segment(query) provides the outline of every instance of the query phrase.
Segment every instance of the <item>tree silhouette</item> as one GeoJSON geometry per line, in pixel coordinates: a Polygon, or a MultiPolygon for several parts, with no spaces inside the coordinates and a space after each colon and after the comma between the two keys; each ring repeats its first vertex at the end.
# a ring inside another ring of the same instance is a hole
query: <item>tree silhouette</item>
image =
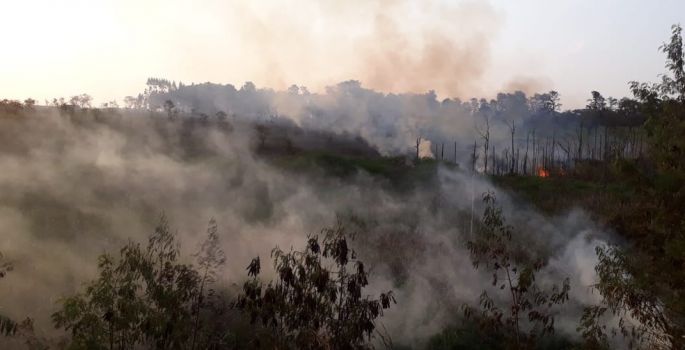
{"type": "Polygon", "coordinates": [[[342,226],[321,230],[321,240],[318,235],[310,236],[304,251],[291,250],[286,252],[276,248],[271,253],[278,279],[265,284],[257,279],[261,269],[259,257],[253,259],[247,269],[251,279],[244,284],[242,292],[234,306],[248,314],[252,323],[258,323],[267,329],[266,339],[272,342],[274,348],[287,349],[370,349],[368,342],[373,336],[376,325],[375,320],[395,301],[392,292],[382,293],[377,300],[363,294],[363,290],[368,284],[366,266],[356,258],[356,253],[347,245],[348,234],[342,226]]]}
{"type": "MultiPolygon", "coordinates": [[[[1,314],[0,315],[0,335],[4,335],[7,336],[12,335],[16,333],[18,329],[18,324],[9,318],[1,314]]],[[[11,271],[13,267],[11,263],[7,262],[3,262],[3,256],[0,251],[0,279],[4,278],[7,272],[11,271]]]]}
{"type": "MultiPolygon", "coordinates": [[[[98,258],[99,277],[87,285],[84,292],[62,300],[60,310],[52,315],[55,327],[70,331],[70,349],[118,349],[151,348],[160,349],[209,348],[223,337],[209,334],[210,328],[203,320],[202,313],[210,312],[208,296],[212,294],[208,288],[214,280],[215,269],[224,262],[223,254],[219,248],[215,222],[211,220],[208,232],[208,238],[197,255],[200,270],[180,262],[179,249],[165,217],[162,217],[146,247],[130,242],[122,248],[118,260],[106,253],[98,258]]],[[[217,316],[207,316],[214,322],[218,322],[217,316]]]]}

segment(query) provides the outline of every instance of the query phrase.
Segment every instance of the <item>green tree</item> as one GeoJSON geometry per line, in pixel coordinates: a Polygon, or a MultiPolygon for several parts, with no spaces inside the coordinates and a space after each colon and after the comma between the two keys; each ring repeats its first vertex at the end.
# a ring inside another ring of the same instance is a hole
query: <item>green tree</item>
{"type": "Polygon", "coordinates": [[[619,316],[618,330],[634,344],[652,348],[677,349],[685,348],[685,263],[685,140],[685,97],[683,65],[683,43],[680,25],[674,25],[671,40],[660,48],[667,56],[666,67],[670,74],[663,75],[660,83],[654,84],[630,82],[634,96],[641,104],[642,111],[648,118],[645,128],[648,134],[650,160],[655,168],[650,185],[641,189],[639,201],[646,221],[633,233],[631,245],[623,247],[610,246],[598,248],[599,263],[596,268],[600,280],[595,287],[603,297],[602,305],[588,307],[581,323],[581,330],[589,342],[598,343],[606,342],[607,336],[601,327],[597,326],[605,314],[610,313],[619,316]]]}
{"type": "Polygon", "coordinates": [[[225,260],[219,247],[214,220],[209,224],[208,239],[197,256],[200,263],[199,272],[192,265],[180,263],[179,248],[166,220],[163,216],[150,238],[146,247],[130,242],[122,248],[118,260],[108,254],[101,255],[98,262],[99,277],[86,286],[85,291],[62,300],[60,310],[52,315],[55,328],[68,330],[72,334],[68,349],[131,349],[136,348],[165,349],[210,348],[209,340],[217,338],[206,333],[206,327],[199,315],[208,308],[206,288],[214,281],[215,269],[225,260]]]}
{"type": "Polygon", "coordinates": [[[515,247],[512,240],[513,227],[507,225],[501,210],[496,204],[494,193],[485,193],[483,199],[485,207],[482,219],[474,238],[466,243],[475,268],[484,267],[492,276],[492,286],[508,294],[508,307],[502,307],[485,291],[481,294],[479,302],[481,309],[477,310],[469,306],[463,307],[466,318],[475,318],[483,327],[492,331],[500,332],[509,338],[512,348],[519,349],[532,347],[539,338],[554,332],[554,318],[553,307],[566,303],[570,286],[568,278],[563,279],[560,286],[554,285],[549,291],[542,288],[536,283],[536,273],[544,266],[544,262],[515,247]]]}
{"type": "Polygon", "coordinates": [[[276,247],[271,253],[278,279],[265,284],[258,279],[261,267],[259,257],[253,259],[247,269],[251,279],[244,284],[242,293],[237,299],[235,306],[247,314],[253,324],[259,324],[268,331],[261,342],[271,342],[274,348],[285,349],[368,349],[376,327],[375,320],[395,301],[392,292],[383,293],[376,299],[362,293],[368,282],[368,274],[364,264],[356,258],[355,252],[348,246],[347,239],[348,234],[342,226],[321,230],[322,240],[317,235],[309,237],[305,250],[284,252],[276,247]]]}

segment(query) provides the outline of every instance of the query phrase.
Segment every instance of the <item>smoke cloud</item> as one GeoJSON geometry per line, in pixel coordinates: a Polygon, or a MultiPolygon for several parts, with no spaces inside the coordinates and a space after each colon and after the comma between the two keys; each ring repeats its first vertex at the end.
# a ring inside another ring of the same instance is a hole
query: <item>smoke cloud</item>
{"type": "MultiPolygon", "coordinates": [[[[0,188],[4,197],[0,209],[0,250],[15,264],[15,270],[0,282],[0,300],[8,301],[0,311],[14,318],[35,317],[41,333],[51,334],[49,316],[60,297],[79,291],[83,282],[94,277],[97,255],[107,252],[115,253],[128,240],[143,241],[155,226],[160,211],[167,214],[185,252],[192,253],[201,242],[208,219],[214,217],[219,225],[221,242],[228,258],[221,280],[227,285],[243,281],[246,265],[256,254],[266,258],[274,246],[285,248],[302,246],[307,233],[312,233],[341,219],[360,231],[355,241],[361,259],[368,263],[372,272],[372,291],[394,289],[399,303],[382,320],[393,338],[408,344],[419,344],[455,320],[460,304],[475,302],[490,276],[473,268],[465,248],[472,204],[475,200],[476,218],[480,212],[480,193],[493,189],[493,185],[458,170],[441,168],[431,181],[403,194],[391,190],[382,181],[362,172],[350,179],[323,176],[318,171],[287,172],[260,158],[252,151],[257,141],[252,123],[235,119],[228,125],[181,118],[173,121],[148,112],[60,114],[52,109],[40,109],[33,117],[0,119],[0,188]],[[363,221],[361,229],[351,223],[363,221]]],[[[593,280],[593,248],[605,237],[581,211],[549,219],[501,192],[497,193],[506,216],[517,229],[517,241],[544,256],[549,262],[540,279],[558,284],[565,276],[571,277],[573,305],[578,306],[593,300],[587,288],[593,280]]],[[[564,331],[572,334],[577,316],[574,312],[561,315],[564,331]]]]}
{"type": "Polygon", "coordinates": [[[283,89],[292,84],[303,84],[313,91],[322,91],[325,86],[348,79],[359,80],[371,88],[395,93],[420,92],[436,89],[446,96],[464,97],[480,89],[480,80],[489,62],[490,43],[497,31],[500,17],[488,3],[470,1],[451,4],[436,0],[417,2],[402,0],[358,1],[328,1],[319,2],[301,1],[282,3],[244,3],[232,5],[230,9],[237,12],[239,35],[248,53],[257,59],[246,67],[249,79],[260,85],[283,89]],[[292,16],[282,16],[292,12],[293,7],[299,10],[292,16]]]}

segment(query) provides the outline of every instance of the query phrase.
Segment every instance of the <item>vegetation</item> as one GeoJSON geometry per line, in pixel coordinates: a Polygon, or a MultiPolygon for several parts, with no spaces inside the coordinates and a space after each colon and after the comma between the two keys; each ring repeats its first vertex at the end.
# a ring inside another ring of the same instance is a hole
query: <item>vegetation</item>
{"type": "Polygon", "coordinates": [[[364,349],[371,348],[368,342],[374,335],[376,328],[375,320],[395,301],[392,292],[381,293],[378,300],[363,294],[363,290],[368,284],[367,272],[364,264],[355,258],[355,252],[348,247],[347,238],[348,234],[342,226],[322,230],[322,240],[317,236],[310,236],[304,251],[293,251],[285,252],[277,248],[272,251],[274,266],[278,279],[265,285],[257,279],[260,272],[260,258],[255,258],[248,267],[248,274],[253,277],[243,285],[243,293],[237,298],[236,307],[249,315],[252,323],[260,322],[268,331],[259,343],[267,341],[271,347],[281,349],[364,349]]]}
{"type": "MultiPolygon", "coordinates": [[[[318,236],[310,236],[305,251],[284,252],[275,247],[272,255],[278,280],[264,285],[258,278],[261,269],[258,257],[248,267],[248,278],[243,287],[243,292],[234,298],[223,289],[216,289],[219,269],[226,260],[219,244],[215,220],[210,221],[206,239],[195,256],[197,266],[184,263],[177,243],[166,218],[162,217],[146,246],[131,241],[121,249],[117,258],[105,253],[98,260],[99,277],[86,285],[83,292],[63,299],[59,310],[52,315],[54,326],[70,333],[62,344],[65,349],[235,349],[248,348],[271,349],[371,349],[369,341],[376,336],[376,321],[395,299],[392,292],[382,293],[377,300],[363,293],[368,283],[368,273],[346,241],[349,235],[342,226],[324,229],[321,241],[318,236]]],[[[49,347],[49,342],[33,336],[30,321],[22,325],[29,331],[22,335],[30,348],[44,349],[49,347]]],[[[20,325],[2,317],[2,330],[5,335],[15,335],[20,325]]],[[[378,333],[384,341],[388,335],[378,333]]]]}
{"type": "Polygon", "coordinates": [[[215,279],[216,270],[224,261],[223,254],[218,246],[215,223],[211,222],[208,231],[208,237],[197,257],[200,270],[180,262],[179,250],[166,220],[163,216],[149,240],[146,248],[132,242],[121,248],[119,260],[107,254],[101,256],[98,261],[99,277],[87,285],[84,292],[63,300],[61,309],[52,316],[55,327],[69,331],[71,335],[69,349],[128,349],[140,347],[160,349],[205,349],[223,345],[224,334],[215,334],[208,320],[219,318],[223,311],[214,291],[211,286],[215,279]]]}
{"type": "MultiPolygon", "coordinates": [[[[649,117],[645,127],[649,136],[650,159],[656,172],[654,182],[640,190],[639,206],[651,220],[638,226],[626,226],[624,234],[631,238],[630,246],[598,248],[599,263],[596,269],[600,279],[596,287],[604,298],[604,307],[588,309],[583,319],[588,324],[608,311],[621,317],[620,330],[624,335],[630,335],[636,344],[644,343],[653,348],[679,349],[685,347],[685,300],[682,296],[685,291],[685,208],[684,204],[685,184],[685,150],[682,136],[685,131],[685,73],[681,27],[677,25],[673,27],[672,39],[661,48],[667,54],[669,74],[662,75],[662,82],[651,85],[635,82],[631,83],[634,95],[638,98],[642,109],[649,117]]],[[[587,332],[584,334],[594,342],[600,342],[606,336],[598,332],[587,332]]]]}
{"type": "MultiPolygon", "coordinates": [[[[472,240],[467,242],[467,247],[471,253],[474,266],[478,269],[482,264],[492,275],[492,284],[497,290],[506,292],[510,297],[507,308],[503,308],[485,291],[481,294],[479,303],[482,309],[478,319],[484,327],[501,333],[514,349],[532,348],[538,339],[554,332],[554,315],[551,307],[567,302],[570,286],[568,277],[561,282],[561,287],[554,285],[550,291],[543,290],[535,281],[536,274],[544,265],[544,261],[532,256],[523,249],[516,249],[512,241],[512,227],[507,225],[500,209],[496,206],[494,194],[486,193],[483,198],[485,207],[481,224],[472,240]]],[[[466,304],[464,308],[465,317],[469,318],[479,312],[466,304]]]]}
{"type": "MultiPolygon", "coordinates": [[[[615,99],[592,90],[586,108],[561,112],[559,93],[552,91],[527,97],[524,93],[499,94],[494,100],[436,101],[434,95],[426,101],[441,112],[459,110],[478,122],[474,139],[467,140],[471,164],[465,168],[457,165],[457,145],[436,130],[429,140],[418,136],[405,156],[383,156],[365,141],[349,136],[310,130],[272,120],[258,120],[245,129],[254,131],[254,154],[291,174],[307,173],[341,182],[367,176],[396,193],[404,194],[430,186],[443,168],[486,178],[548,214],[557,214],[576,206],[587,209],[603,226],[614,230],[621,239],[597,248],[597,281],[592,287],[601,297],[600,304],[586,306],[576,325],[582,344],[555,333],[555,321],[568,307],[570,280],[564,276],[544,285],[538,278],[548,258],[527,250],[518,228],[509,226],[492,193],[483,194],[483,217],[474,219],[465,244],[475,269],[492,277],[490,285],[479,286],[480,298],[462,306],[463,315],[454,315],[454,324],[438,332],[424,344],[430,349],[499,348],[527,349],[572,348],[604,349],[624,343],[630,347],[685,349],[685,92],[685,60],[681,27],[675,25],[670,40],[660,48],[667,56],[666,72],[656,84],[631,82],[633,98],[615,99]],[[506,126],[506,142],[495,142],[495,127],[506,126]],[[432,157],[422,157],[422,143],[430,140],[432,157]]],[[[62,299],[52,317],[54,328],[67,334],[57,347],[72,349],[370,349],[375,345],[394,346],[379,321],[396,300],[392,291],[369,296],[369,267],[360,261],[352,247],[354,234],[339,225],[309,236],[303,250],[272,250],[273,279],[264,279],[259,256],[248,265],[246,279],[228,282],[242,284],[236,293],[220,275],[226,260],[215,220],[210,221],[204,243],[192,258],[184,256],[164,216],[145,245],[130,240],[116,255],[104,254],[97,260],[97,277],[76,294],[62,299]]],[[[191,88],[165,79],[150,78],[145,93],[125,99],[128,112],[148,116],[160,131],[173,124],[182,131],[159,142],[180,143],[183,151],[169,158],[222,161],[221,154],[200,141],[220,129],[218,138],[233,138],[234,115],[221,110],[201,112],[186,98],[191,88]]],[[[116,103],[104,105],[111,111],[93,109],[91,97],[85,94],[45,102],[78,123],[112,123],[120,113],[116,103]]],[[[0,114],[14,124],[44,108],[31,99],[22,101],[0,100],[0,114]]],[[[18,323],[0,314],[0,334],[7,337],[24,336],[31,347],[49,347],[32,334],[32,321],[18,323]]],[[[239,98],[260,96],[253,83],[225,89],[239,98]]],[[[31,151],[19,141],[2,139],[3,145],[17,153],[31,151]]],[[[335,87],[346,92],[367,93],[354,81],[335,87]]],[[[0,280],[12,269],[12,264],[0,262],[0,280]]],[[[325,112],[312,108],[311,114],[325,118],[325,112]]],[[[43,204],[24,206],[40,211],[43,204]]],[[[297,86],[288,93],[300,97],[297,86]]],[[[41,227],[49,227],[53,221],[45,219],[41,227]]],[[[263,106],[260,117],[272,112],[263,106]]],[[[256,212],[267,211],[258,202],[256,212]]],[[[468,213],[449,213],[460,218],[468,213]]]]}
{"type": "MultiPolygon", "coordinates": [[[[4,315],[0,314],[0,335],[4,335],[7,336],[12,335],[16,332],[18,327],[17,323],[12,320],[4,315]]],[[[12,265],[7,262],[3,262],[3,256],[0,252],[0,279],[4,278],[7,272],[12,270],[12,265]]]]}

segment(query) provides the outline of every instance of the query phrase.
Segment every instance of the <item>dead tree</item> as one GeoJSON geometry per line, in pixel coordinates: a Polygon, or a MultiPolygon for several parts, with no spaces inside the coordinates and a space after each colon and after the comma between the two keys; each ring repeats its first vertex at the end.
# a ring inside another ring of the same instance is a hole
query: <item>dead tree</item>
{"type": "MultiPolygon", "coordinates": [[[[475,174],[476,169],[477,155],[477,142],[475,139],[474,142],[472,157],[472,170],[475,174]]],[[[456,141],[455,143],[455,164],[456,162],[456,141]]]]}
{"type": "Polygon", "coordinates": [[[514,155],[514,151],[515,147],[514,144],[515,130],[516,130],[515,126],[515,122],[513,119],[510,125],[509,125],[511,136],[511,159],[509,172],[512,174],[514,173],[515,160],[514,155]]]}
{"type": "Polygon", "coordinates": [[[420,157],[420,151],[421,137],[418,137],[416,141],[416,161],[419,161],[420,157]]]}
{"type": "Polygon", "coordinates": [[[559,147],[566,153],[567,163],[570,162],[570,156],[571,152],[570,143],[567,139],[567,147],[565,147],[560,143],[562,142],[558,142],[559,147]]]}
{"type": "Polygon", "coordinates": [[[495,147],[493,144],[492,151],[492,162],[493,174],[496,174],[496,156],[495,147]]]}
{"type": "Polygon", "coordinates": [[[529,142],[530,132],[527,133],[526,142],[526,146],[524,158],[523,167],[523,175],[527,175],[528,157],[529,142]]]}
{"type": "Polygon", "coordinates": [[[485,130],[481,130],[481,128],[476,125],[476,130],[477,132],[483,140],[484,162],[484,173],[488,173],[488,153],[489,149],[490,131],[489,119],[486,115],[484,118],[485,122],[485,130]]]}
{"type": "Polygon", "coordinates": [[[535,129],[534,128],[532,132],[533,138],[533,161],[532,168],[534,174],[537,168],[537,146],[538,148],[536,141],[535,129]]]}
{"type": "Polygon", "coordinates": [[[578,137],[578,151],[577,156],[579,160],[582,160],[582,154],[583,134],[583,121],[581,120],[579,128],[578,137]]]}
{"type": "Polygon", "coordinates": [[[554,166],[556,158],[555,149],[556,151],[556,131],[554,128],[553,132],[552,141],[552,145],[550,161],[550,168],[554,166]]]}
{"type": "Polygon", "coordinates": [[[607,160],[609,156],[609,148],[606,146],[610,145],[608,143],[608,126],[605,125],[604,132],[604,156],[604,160],[607,160]]]}

